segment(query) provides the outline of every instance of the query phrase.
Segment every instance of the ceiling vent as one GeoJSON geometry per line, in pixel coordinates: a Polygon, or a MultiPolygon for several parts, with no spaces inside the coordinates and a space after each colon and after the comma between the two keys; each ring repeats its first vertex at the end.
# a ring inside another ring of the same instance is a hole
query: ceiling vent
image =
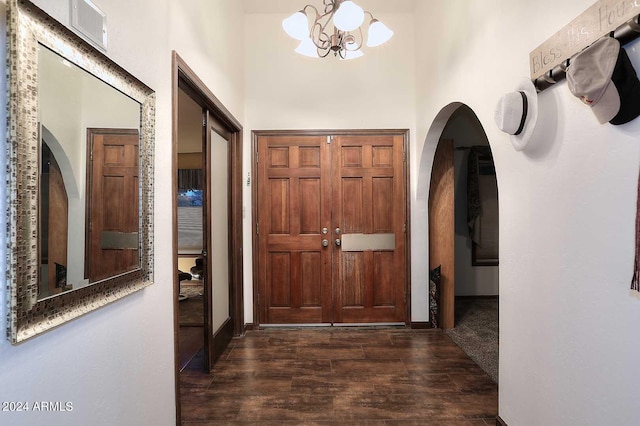
{"type": "Polygon", "coordinates": [[[106,51],[107,45],[107,36],[106,15],[93,3],[89,0],[70,0],[71,8],[71,26],[93,44],[104,51],[106,51]]]}

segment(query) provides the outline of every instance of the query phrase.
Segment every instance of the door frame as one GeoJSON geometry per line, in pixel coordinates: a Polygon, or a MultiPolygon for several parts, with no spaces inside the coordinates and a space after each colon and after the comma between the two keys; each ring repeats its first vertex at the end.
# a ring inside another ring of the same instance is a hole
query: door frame
{"type": "MultiPolygon", "coordinates": [[[[94,146],[94,136],[99,135],[134,136],[139,139],[140,133],[139,129],[116,128],[90,127],[86,131],[86,150],[87,154],[85,159],[87,164],[86,179],[86,187],[87,194],[85,202],[85,249],[84,278],[89,280],[89,282],[96,282],[102,278],[96,280],[92,280],[91,273],[92,239],[94,238],[92,226],[92,212],[94,176],[94,168],[95,164],[93,160],[94,146]]],[[[139,153],[140,145],[138,139],[137,149],[139,153]]]]}
{"type": "Polygon", "coordinates": [[[428,202],[428,225],[429,245],[428,270],[430,271],[439,264],[441,268],[438,308],[440,320],[438,327],[444,330],[454,328],[455,300],[455,189],[454,154],[454,140],[440,138],[436,147],[430,179],[428,202]],[[437,196],[435,191],[434,172],[442,173],[443,178],[446,173],[445,169],[449,171],[445,184],[440,186],[437,196]],[[435,216],[436,212],[446,215],[447,217],[435,216]]]}
{"type": "Polygon", "coordinates": [[[259,306],[259,280],[258,271],[259,249],[257,234],[258,217],[256,208],[258,200],[258,138],[268,136],[372,136],[376,135],[391,136],[403,136],[403,174],[405,193],[405,220],[406,224],[405,241],[406,252],[405,256],[405,326],[411,326],[411,277],[410,272],[411,256],[410,187],[409,166],[410,162],[409,151],[409,129],[365,129],[359,130],[355,129],[325,130],[317,129],[315,130],[252,130],[251,160],[252,168],[251,174],[254,178],[252,184],[252,225],[252,252],[253,288],[253,328],[258,328],[262,322],[259,306]]]}
{"type": "MultiPolygon", "coordinates": [[[[225,130],[230,133],[229,146],[229,230],[228,234],[229,244],[229,312],[232,319],[220,330],[215,330],[220,339],[230,340],[231,336],[241,336],[244,332],[243,287],[242,216],[242,157],[243,129],[241,124],[213,94],[198,76],[176,52],[172,50],[172,194],[177,193],[177,157],[178,135],[178,91],[179,87],[189,94],[196,102],[209,112],[209,116],[219,122],[225,130]]],[[[179,341],[178,298],[179,286],[177,260],[178,255],[177,216],[175,196],[172,200],[173,271],[174,359],[175,378],[176,422],[180,425],[181,418],[179,370],[179,341]]],[[[205,332],[207,337],[205,343],[209,349],[209,364],[221,354],[216,351],[216,343],[220,343],[217,338],[207,338],[213,334],[211,315],[211,298],[207,297],[205,309],[205,332]]],[[[203,138],[210,130],[211,124],[203,119],[203,138]]],[[[204,294],[210,294],[210,288],[204,294]]]]}

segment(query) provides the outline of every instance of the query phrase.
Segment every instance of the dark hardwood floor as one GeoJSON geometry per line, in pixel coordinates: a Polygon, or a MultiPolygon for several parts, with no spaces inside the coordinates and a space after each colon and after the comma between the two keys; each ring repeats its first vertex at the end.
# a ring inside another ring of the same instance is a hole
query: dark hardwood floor
{"type": "Polygon", "coordinates": [[[204,347],[204,326],[180,326],[179,331],[179,367],[181,372],[192,362],[192,368],[196,368],[197,362],[201,360],[199,367],[204,366],[204,359],[197,357],[204,347]]]}
{"type": "Polygon", "coordinates": [[[204,359],[194,358],[204,346],[204,302],[202,294],[203,290],[202,281],[183,281],[181,284],[181,293],[188,297],[180,301],[178,306],[179,334],[179,367],[181,372],[191,362],[195,368],[196,364],[200,367],[204,365],[204,359]],[[200,364],[197,363],[199,359],[200,364]]]}
{"type": "Polygon", "coordinates": [[[497,412],[497,384],[440,330],[413,330],[401,328],[335,328],[271,329],[247,332],[245,337],[233,339],[211,374],[201,371],[202,362],[195,358],[180,375],[182,425],[299,425],[400,425],[477,426],[494,425],[497,412]]]}

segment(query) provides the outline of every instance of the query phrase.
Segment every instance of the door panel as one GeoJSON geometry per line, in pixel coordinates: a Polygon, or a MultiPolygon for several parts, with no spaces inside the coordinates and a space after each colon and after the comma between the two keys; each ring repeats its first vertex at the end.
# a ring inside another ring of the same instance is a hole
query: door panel
{"type": "Polygon", "coordinates": [[[259,172],[258,204],[259,248],[260,315],[263,323],[322,323],[331,321],[331,275],[330,248],[322,246],[323,235],[320,230],[330,224],[330,176],[329,151],[324,137],[261,137],[258,146],[259,172]]]}
{"type": "Polygon", "coordinates": [[[221,355],[233,337],[233,331],[228,325],[232,324],[232,268],[230,230],[232,225],[229,219],[232,191],[230,184],[230,169],[231,159],[230,155],[231,135],[205,107],[203,114],[205,125],[203,150],[205,154],[203,167],[205,188],[203,200],[203,226],[204,244],[203,257],[205,262],[204,293],[204,310],[205,318],[204,327],[205,359],[208,364],[208,371],[212,370],[215,362],[221,355]]]}
{"type": "Polygon", "coordinates": [[[229,156],[228,147],[229,141],[210,128],[209,142],[210,158],[209,168],[210,206],[211,215],[208,224],[210,254],[206,258],[211,263],[212,313],[212,331],[215,332],[221,328],[230,316],[229,298],[230,290],[230,280],[229,231],[229,220],[228,216],[229,208],[228,160],[229,156]]]}
{"type": "Polygon", "coordinates": [[[453,140],[441,140],[436,149],[431,177],[429,195],[429,270],[441,266],[439,311],[440,315],[441,327],[445,329],[454,328],[454,275],[455,271],[454,258],[455,242],[454,237],[455,233],[454,226],[455,215],[454,196],[454,155],[453,140]]]}
{"type": "Polygon", "coordinates": [[[139,216],[138,212],[139,172],[139,135],[137,129],[88,129],[89,159],[89,190],[88,202],[89,220],[87,238],[86,274],[90,282],[98,281],[104,278],[139,268],[138,240],[139,216]]]}
{"type": "Polygon", "coordinates": [[[257,225],[258,229],[258,291],[260,322],[265,324],[318,323],[358,323],[405,322],[406,269],[405,256],[405,187],[403,155],[404,136],[374,136],[335,136],[330,140],[325,136],[259,136],[257,141],[258,153],[257,225]],[[341,248],[343,234],[347,239],[347,247],[341,248]]]}
{"type": "Polygon", "coordinates": [[[334,228],[340,228],[339,234],[334,230],[334,239],[351,238],[361,240],[360,251],[343,251],[339,245],[335,245],[336,252],[333,259],[335,293],[334,298],[334,323],[347,323],[404,322],[405,316],[405,207],[403,153],[403,138],[399,136],[338,136],[333,139],[332,147],[335,169],[333,174],[334,228]],[[382,249],[366,243],[374,241],[376,235],[392,233],[395,238],[395,247],[382,249]]]}
{"type": "Polygon", "coordinates": [[[43,139],[41,153],[40,200],[40,217],[39,222],[42,230],[40,240],[41,272],[40,276],[41,284],[41,292],[40,296],[60,293],[67,284],[67,269],[69,265],[67,261],[68,235],[68,228],[69,224],[68,217],[69,203],[62,173],[54,155],[43,139]]]}

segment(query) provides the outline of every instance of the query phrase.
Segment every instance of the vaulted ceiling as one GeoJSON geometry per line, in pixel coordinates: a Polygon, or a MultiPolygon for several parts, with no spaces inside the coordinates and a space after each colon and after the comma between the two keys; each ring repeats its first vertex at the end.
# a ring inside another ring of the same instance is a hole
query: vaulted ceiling
{"type": "MultiPolygon", "coordinates": [[[[324,0],[244,0],[244,9],[246,13],[293,13],[308,4],[313,5],[320,9],[324,0]]],[[[356,3],[366,10],[376,13],[412,13],[415,9],[416,0],[356,0],[356,3]]]]}

